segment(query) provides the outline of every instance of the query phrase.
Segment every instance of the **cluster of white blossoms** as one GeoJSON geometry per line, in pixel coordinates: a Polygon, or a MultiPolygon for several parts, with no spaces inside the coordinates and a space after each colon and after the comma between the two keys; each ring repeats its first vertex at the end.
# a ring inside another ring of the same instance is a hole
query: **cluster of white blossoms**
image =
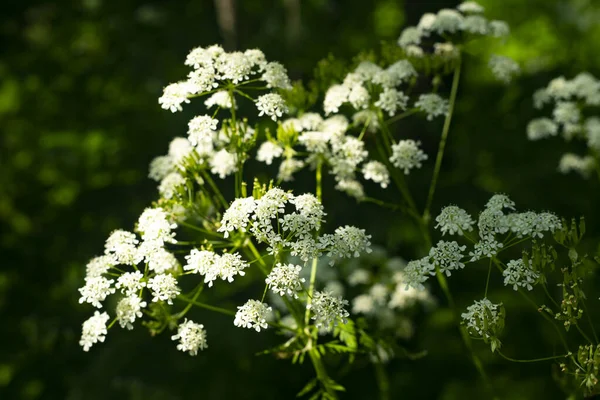
{"type": "Polygon", "coordinates": [[[207,348],[207,333],[202,324],[195,323],[186,319],[184,322],[179,325],[177,334],[171,337],[172,340],[179,340],[180,343],[177,345],[177,349],[185,352],[189,352],[190,355],[197,355],[198,350],[203,350],[207,348]]]}
{"type": "MultiPolygon", "coordinates": [[[[170,221],[165,211],[161,208],[147,208],[139,217],[136,228],[139,238],[135,233],[122,230],[115,230],[108,237],[105,244],[105,254],[89,261],[86,270],[85,285],[79,289],[81,295],[79,303],[88,303],[97,308],[102,308],[106,299],[117,292],[121,297],[115,309],[115,319],[122,328],[132,329],[135,321],[143,316],[142,311],[148,304],[143,295],[148,291],[152,302],[165,302],[172,305],[172,300],[180,293],[176,278],[181,272],[181,267],[175,256],[165,248],[165,244],[176,242],[174,229],[178,226],[170,221]],[[108,274],[118,277],[114,280],[104,276],[108,274]],[[125,267],[132,267],[134,271],[125,271],[125,267]],[[138,268],[139,264],[147,267],[138,268]]],[[[106,321],[110,318],[107,312],[101,314],[97,313],[84,323],[81,343],[86,351],[97,341],[103,341],[106,330],[106,321]]]]}
{"type": "Polygon", "coordinates": [[[247,303],[242,306],[238,306],[238,310],[235,315],[234,325],[243,328],[254,329],[259,332],[263,329],[267,329],[268,325],[268,320],[272,311],[272,308],[266,304],[256,300],[248,300],[247,303]]]}
{"type": "MultiPolygon", "coordinates": [[[[497,20],[490,21],[483,16],[484,8],[476,2],[467,1],[460,4],[454,9],[442,9],[435,14],[431,13],[424,14],[417,25],[405,28],[398,39],[398,44],[409,58],[416,59],[431,57],[443,61],[453,61],[458,57],[459,51],[456,45],[471,40],[483,37],[504,38],[511,32],[506,22],[497,20]],[[426,50],[428,42],[432,42],[433,53],[429,56],[426,50]],[[443,42],[436,42],[439,38],[443,42]]],[[[491,55],[490,59],[488,64],[494,76],[499,80],[508,83],[521,70],[516,62],[506,56],[491,55]]]]}
{"type": "Polygon", "coordinates": [[[533,269],[531,259],[527,266],[523,259],[519,259],[515,260],[512,260],[508,262],[506,267],[503,272],[504,280],[504,285],[508,286],[512,285],[513,290],[517,291],[520,286],[530,291],[533,289],[533,285],[536,284],[540,276],[538,272],[533,269]]]}
{"type": "Polygon", "coordinates": [[[473,336],[488,339],[494,336],[503,328],[504,320],[504,314],[502,304],[493,304],[489,299],[485,298],[474,302],[474,304],[468,307],[466,312],[461,314],[462,319],[469,333],[473,336]]]}
{"type": "Polygon", "coordinates": [[[527,137],[533,141],[560,135],[567,141],[577,138],[586,141],[589,154],[581,156],[567,152],[561,158],[558,169],[561,173],[576,172],[587,178],[592,170],[598,168],[598,157],[600,157],[600,118],[596,115],[586,115],[587,110],[600,107],[600,81],[587,72],[582,72],[570,81],[561,76],[554,79],[545,87],[535,92],[533,98],[535,107],[540,109],[547,105],[553,106],[552,118],[542,117],[530,121],[527,127],[527,137]]]}
{"type": "Polygon", "coordinates": [[[330,331],[337,325],[347,323],[348,311],[344,308],[349,305],[348,301],[330,292],[319,291],[315,291],[312,298],[312,302],[307,305],[307,309],[310,309],[312,314],[311,319],[315,321],[315,326],[323,331],[330,331]]]}
{"type": "Polygon", "coordinates": [[[303,283],[305,282],[305,278],[299,277],[303,267],[298,265],[277,263],[265,280],[266,283],[273,292],[282,296],[289,295],[298,298],[298,292],[304,288],[303,283]]]}
{"type": "MultiPolygon", "coordinates": [[[[496,194],[490,198],[485,208],[480,214],[477,223],[479,239],[468,253],[471,258],[466,262],[466,245],[461,246],[455,241],[439,241],[430,251],[429,255],[421,259],[409,262],[404,271],[406,278],[406,286],[421,289],[425,281],[435,274],[436,270],[449,276],[451,272],[465,267],[465,263],[493,257],[504,247],[504,243],[509,235],[518,238],[543,238],[546,233],[552,233],[561,228],[563,224],[556,215],[546,212],[537,213],[532,211],[522,212],[515,212],[515,205],[506,195],[496,194]]],[[[444,208],[436,218],[436,227],[443,234],[463,236],[473,230],[476,221],[464,210],[456,206],[449,206],[444,208]]],[[[530,288],[532,283],[539,277],[536,272],[524,266],[521,259],[510,263],[509,267],[504,272],[505,284],[530,288]]]]}
{"type": "Polygon", "coordinates": [[[419,147],[420,143],[410,139],[406,140],[401,140],[397,143],[392,145],[392,154],[389,160],[392,164],[394,166],[402,170],[405,174],[409,174],[410,170],[415,168],[419,168],[422,166],[422,162],[428,159],[428,156],[419,147]]]}
{"type": "Polygon", "coordinates": [[[234,231],[247,232],[259,242],[267,243],[270,254],[277,255],[285,250],[298,257],[305,262],[325,254],[330,257],[332,265],[339,258],[348,258],[357,257],[361,252],[370,251],[370,236],[366,234],[364,230],[349,226],[337,228],[333,234],[317,234],[326,215],[321,204],[313,194],[305,194],[297,196],[278,188],[272,188],[259,198],[249,197],[236,199],[224,213],[218,231],[223,233],[226,238],[234,231]]]}
{"type": "MultiPolygon", "coordinates": [[[[218,88],[227,89],[237,86],[242,86],[248,80],[259,80],[265,83],[267,88],[291,89],[291,84],[284,66],[276,62],[268,62],[262,52],[257,49],[246,50],[245,52],[225,52],[219,45],[214,45],[207,48],[196,47],[187,56],[185,64],[192,68],[185,81],[170,84],[164,89],[163,94],[158,101],[162,108],[174,112],[182,110],[182,104],[190,102],[189,98],[207,94],[216,93],[206,101],[206,106],[210,107],[215,104],[229,108],[235,104],[230,91],[228,93],[229,101],[218,88]]],[[[258,101],[256,106],[260,109],[258,101]]]]}
{"type": "Polygon", "coordinates": [[[209,287],[212,287],[214,281],[218,278],[224,281],[233,282],[235,275],[245,276],[244,269],[248,268],[249,264],[241,258],[240,253],[224,253],[220,255],[211,251],[204,250],[192,249],[189,255],[185,256],[187,263],[182,269],[193,272],[204,276],[204,283],[207,283],[209,287]]]}

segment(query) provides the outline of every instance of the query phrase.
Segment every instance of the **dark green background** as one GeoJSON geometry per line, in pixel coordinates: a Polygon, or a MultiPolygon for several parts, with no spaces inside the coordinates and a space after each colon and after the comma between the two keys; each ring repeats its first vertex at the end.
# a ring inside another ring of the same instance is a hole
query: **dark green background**
{"type": "MultiPolygon", "coordinates": [[[[87,260],[102,251],[104,238],[116,227],[130,229],[144,207],[155,198],[155,183],[146,178],[148,161],[165,152],[171,137],[184,135],[190,111],[174,114],[160,109],[157,102],[163,86],[185,75],[184,57],[192,47],[221,43],[229,49],[260,47],[270,59],[286,64],[293,79],[310,79],[316,62],[330,53],[347,61],[364,49],[377,48],[382,40],[396,40],[404,24],[415,24],[422,13],[457,4],[451,1],[237,0],[233,32],[219,28],[213,1],[41,1],[3,0],[0,11],[0,399],[79,399],[292,398],[312,374],[309,366],[290,366],[289,362],[252,354],[282,338],[233,328],[229,318],[202,313],[204,324],[209,327],[209,350],[194,358],[177,351],[167,334],[152,339],[142,327],[130,332],[112,329],[105,343],[84,354],[78,345],[81,325],[92,310],[76,303],[87,260]]],[[[524,74],[507,88],[491,80],[481,62],[467,62],[434,209],[452,202],[476,214],[492,192],[507,192],[521,209],[547,209],[568,217],[585,215],[588,222],[588,249],[592,253],[600,241],[599,182],[556,173],[557,160],[566,149],[581,151],[576,143],[566,144],[559,140],[531,143],[525,139],[525,124],[538,113],[532,106],[531,93],[559,74],[570,78],[584,69],[600,77],[600,4],[592,0],[485,0],[488,18],[507,20],[514,32],[503,51],[523,64],[524,74]]],[[[426,348],[430,355],[418,361],[394,360],[389,366],[393,398],[481,398],[480,384],[443,306],[419,323],[416,340],[406,345],[415,350],[426,348]]],[[[326,189],[324,196],[332,225],[355,222],[373,234],[374,240],[407,259],[415,255],[410,228],[401,216],[366,206],[326,189]]],[[[552,381],[550,364],[514,365],[490,355],[485,347],[479,348],[501,398],[564,398],[552,381]]],[[[523,308],[499,285],[493,291],[507,306],[509,313],[504,339],[506,353],[529,357],[548,355],[553,341],[545,325],[532,322],[536,312],[523,308]]],[[[358,363],[354,372],[339,379],[348,389],[347,398],[375,399],[375,380],[370,365],[358,363]]],[[[454,276],[450,283],[462,308],[481,296],[486,272],[475,271],[454,276]]],[[[432,159],[442,124],[416,121],[398,125],[397,137],[419,138],[432,159]]],[[[416,197],[422,203],[431,174],[432,162],[409,178],[416,197]]],[[[590,308],[597,309],[598,285],[590,285],[590,308]]]]}

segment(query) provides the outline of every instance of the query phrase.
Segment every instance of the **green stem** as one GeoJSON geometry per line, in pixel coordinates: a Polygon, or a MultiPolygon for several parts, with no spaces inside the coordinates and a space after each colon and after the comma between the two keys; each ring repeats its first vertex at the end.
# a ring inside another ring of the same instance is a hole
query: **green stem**
{"type": "Polygon", "coordinates": [[[311,348],[308,352],[312,363],[318,378],[329,397],[329,399],[334,400],[338,399],[336,392],[332,389],[330,384],[331,380],[329,377],[324,365],[318,352],[315,348],[311,348]]]}
{"type": "Polygon", "coordinates": [[[541,358],[533,359],[529,359],[525,360],[521,359],[516,359],[509,357],[504,354],[499,350],[495,351],[503,358],[507,360],[512,362],[525,363],[529,363],[546,361],[568,357],[568,355],[553,356],[541,358]]]}
{"type": "Polygon", "coordinates": [[[391,118],[384,122],[389,125],[397,121],[414,114],[418,112],[419,110],[415,108],[415,109],[408,110],[391,118]]]}
{"type": "Polygon", "coordinates": [[[593,335],[596,343],[598,343],[598,337],[592,320],[587,308],[585,300],[581,302],[583,306],[584,310],[585,313],[593,335]]]}
{"type": "Polygon", "coordinates": [[[225,210],[229,207],[228,203],[225,199],[218,187],[215,183],[210,174],[205,171],[201,171],[201,173],[204,179],[209,185],[218,199],[221,203],[225,210]]]}
{"type": "MultiPolygon", "coordinates": [[[[191,301],[196,302],[197,299],[203,290],[204,286],[204,282],[201,282],[195,290],[194,296],[192,297],[191,301]]],[[[178,314],[177,315],[178,318],[181,318],[186,315],[186,313],[190,310],[193,305],[193,303],[188,303],[184,309],[178,314]]]]}
{"type": "Polygon", "coordinates": [[[484,294],[484,298],[487,298],[488,290],[490,279],[492,267],[492,261],[491,258],[489,264],[488,268],[488,272],[486,282],[485,290],[484,294]]]}
{"type": "Polygon", "coordinates": [[[460,78],[461,68],[460,57],[458,63],[455,69],[450,96],[448,112],[445,119],[439,146],[436,158],[433,175],[429,190],[427,201],[423,214],[423,218],[428,225],[430,218],[430,209],[432,204],[443,159],[446,144],[457,95],[460,78]]]}
{"type": "Polygon", "coordinates": [[[376,361],[378,362],[374,362],[375,368],[376,377],[379,390],[380,398],[382,400],[390,400],[390,390],[389,379],[383,365],[380,361],[376,361]]]}
{"type": "Polygon", "coordinates": [[[314,290],[316,278],[316,274],[318,266],[318,259],[314,258],[312,262],[310,278],[307,301],[307,305],[305,313],[305,325],[309,325],[310,315],[310,307],[309,307],[312,303],[312,301],[314,290]]]}
{"type": "Polygon", "coordinates": [[[203,303],[198,302],[192,299],[187,298],[186,296],[180,295],[176,298],[180,300],[196,306],[202,308],[221,313],[227,315],[231,316],[235,316],[236,312],[234,311],[218,307],[203,303]]]}

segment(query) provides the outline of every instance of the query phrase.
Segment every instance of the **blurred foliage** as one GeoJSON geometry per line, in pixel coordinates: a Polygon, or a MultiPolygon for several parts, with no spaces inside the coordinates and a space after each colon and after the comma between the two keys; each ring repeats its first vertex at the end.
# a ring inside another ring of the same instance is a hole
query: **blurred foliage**
{"type": "MultiPolygon", "coordinates": [[[[0,209],[2,265],[0,272],[0,399],[103,399],[262,398],[292,398],[311,375],[304,367],[283,367],[283,361],[253,354],[267,347],[271,333],[257,336],[233,327],[229,318],[203,313],[204,323],[211,326],[210,350],[194,358],[175,350],[167,335],[151,338],[142,328],[131,332],[111,331],[107,343],[86,354],[78,346],[81,323],[87,316],[85,308],[77,306],[78,293],[87,260],[102,249],[103,240],[112,229],[132,226],[140,211],[155,198],[155,185],[145,177],[149,160],[162,153],[172,137],[182,134],[189,113],[173,115],[160,109],[157,103],[162,87],[184,73],[183,60],[189,48],[223,42],[229,47],[263,49],[269,59],[282,61],[294,79],[309,80],[319,60],[330,54],[346,62],[360,52],[378,47],[382,40],[395,41],[404,24],[416,24],[421,14],[456,2],[312,0],[282,1],[238,0],[233,35],[223,33],[213,1],[173,2],[78,0],[4,0],[0,6],[0,209]]],[[[565,146],[561,141],[527,142],[524,125],[535,115],[530,95],[556,75],[571,77],[584,69],[600,77],[600,3],[592,0],[481,0],[491,17],[508,21],[513,31],[504,52],[524,65],[524,76],[506,88],[491,81],[486,69],[467,63],[434,210],[450,202],[472,211],[480,209],[491,192],[507,192],[521,208],[549,209],[569,218],[585,215],[588,223],[586,250],[595,255],[600,238],[599,183],[556,174],[556,163],[565,146]]],[[[392,392],[407,398],[480,399],[483,393],[447,308],[441,307],[418,322],[413,348],[427,350],[428,356],[414,361],[399,359],[389,365],[392,392]]],[[[409,259],[414,253],[415,232],[406,220],[370,205],[356,205],[354,201],[332,191],[324,196],[332,222],[356,223],[373,233],[374,241],[409,259]],[[381,220],[391,221],[382,230],[381,220]]],[[[550,364],[513,365],[490,354],[483,344],[479,350],[501,399],[562,398],[551,378],[550,364]]],[[[536,311],[517,307],[499,286],[490,289],[505,302],[509,321],[505,350],[528,349],[534,358],[555,339],[543,324],[533,323],[536,311]]],[[[369,365],[356,365],[355,371],[340,378],[352,398],[374,398],[375,376],[369,365]]],[[[483,272],[457,275],[450,283],[460,308],[469,304],[486,280],[483,272]]],[[[419,126],[409,121],[399,125],[397,136],[419,138],[430,155],[436,150],[442,122],[419,126]]],[[[426,192],[432,165],[410,176],[410,184],[421,205],[426,192]]],[[[590,310],[595,320],[600,316],[595,306],[590,310]]]]}

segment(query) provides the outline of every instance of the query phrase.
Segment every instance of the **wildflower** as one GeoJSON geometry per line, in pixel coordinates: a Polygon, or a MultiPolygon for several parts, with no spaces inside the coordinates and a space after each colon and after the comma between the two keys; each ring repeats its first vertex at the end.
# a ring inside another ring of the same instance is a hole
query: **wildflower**
{"type": "Polygon", "coordinates": [[[470,261],[477,261],[485,257],[488,258],[494,257],[497,253],[499,249],[503,248],[503,244],[499,242],[495,239],[493,235],[487,235],[478,242],[474,244],[473,251],[468,254],[472,257],[470,261]]]}
{"type": "Polygon", "coordinates": [[[422,285],[429,277],[431,275],[435,274],[435,266],[431,264],[428,257],[425,257],[418,260],[414,260],[409,262],[406,266],[404,270],[406,288],[412,287],[416,289],[423,290],[426,288],[422,285]]]}
{"type": "Polygon", "coordinates": [[[265,282],[273,292],[282,296],[289,295],[298,298],[297,292],[302,291],[305,279],[300,277],[300,274],[302,267],[298,265],[277,263],[276,265],[266,278],[265,282]]]}
{"type": "Polygon", "coordinates": [[[435,20],[431,26],[431,29],[441,35],[447,32],[450,33],[454,33],[458,31],[462,28],[464,21],[464,17],[458,12],[454,10],[448,9],[443,9],[438,12],[435,20]]]}
{"type": "Polygon", "coordinates": [[[402,140],[397,143],[392,145],[392,155],[389,160],[394,166],[403,170],[405,174],[409,174],[409,171],[414,168],[419,168],[422,166],[421,162],[427,160],[428,156],[418,147],[420,143],[410,139],[408,140],[402,140]]]}
{"type": "Polygon", "coordinates": [[[111,286],[114,280],[110,279],[110,280],[102,276],[98,276],[92,277],[85,278],[85,285],[79,289],[81,296],[79,300],[80,304],[85,302],[89,303],[98,308],[102,307],[101,302],[105,300],[107,296],[115,292],[115,289],[111,286]]]}
{"type": "Polygon", "coordinates": [[[347,130],[349,125],[348,121],[344,115],[334,115],[322,121],[319,127],[319,130],[334,137],[339,137],[344,134],[347,130]]]}
{"type": "Polygon", "coordinates": [[[221,225],[217,231],[222,232],[225,238],[229,238],[229,232],[236,230],[247,231],[245,229],[249,222],[250,216],[256,207],[256,203],[253,197],[249,197],[245,198],[239,198],[233,201],[230,206],[225,212],[221,221],[221,225]]]}
{"type": "Polygon", "coordinates": [[[349,315],[345,308],[349,304],[348,301],[327,292],[323,292],[315,291],[312,298],[312,302],[307,305],[307,309],[311,310],[313,315],[312,315],[311,319],[315,321],[315,326],[326,331],[331,331],[331,329],[341,323],[345,324],[349,315]]]}
{"type": "Polygon", "coordinates": [[[364,229],[360,229],[356,227],[346,225],[343,227],[338,227],[333,235],[324,235],[319,238],[322,248],[327,248],[329,251],[328,256],[333,258],[337,257],[342,258],[346,258],[359,257],[361,252],[371,253],[370,246],[371,244],[370,240],[371,236],[366,234],[364,229]]]}
{"type": "Polygon", "coordinates": [[[164,88],[163,94],[158,101],[162,108],[166,110],[170,110],[172,112],[182,111],[182,103],[190,103],[188,97],[190,94],[190,87],[189,83],[185,82],[176,82],[178,83],[173,83],[164,88]]]}
{"type": "Polygon", "coordinates": [[[268,88],[272,88],[291,89],[292,87],[287,72],[286,68],[281,64],[277,62],[271,62],[266,64],[265,71],[262,76],[261,79],[266,82],[268,88]]]}
{"type": "Polygon", "coordinates": [[[527,133],[529,140],[536,140],[543,139],[549,137],[558,135],[558,125],[553,121],[547,118],[539,118],[533,120],[528,124],[527,129],[527,133]]]}
{"type": "Polygon", "coordinates": [[[513,60],[507,57],[496,55],[492,55],[489,60],[488,65],[495,77],[499,80],[505,83],[508,83],[512,80],[513,76],[520,74],[520,68],[518,64],[513,60]]]}
{"type": "Polygon", "coordinates": [[[239,52],[232,52],[230,53],[223,53],[216,59],[215,66],[218,78],[222,80],[231,80],[234,85],[248,79],[252,71],[254,64],[254,62],[243,53],[239,52]]]}
{"type": "Polygon", "coordinates": [[[288,108],[283,99],[280,95],[271,93],[260,96],[257,100],[256,105],[258,110],[260,111],[259,116],[265,115],[271,117],[272,120],[275,121],[283,116],[283,114],[288,112],[288,108]]]}
{"type": "Polygon", "coordinates": [[[134,265],[140,261],[137,245],[139,241],[134,233],[122,230],[114,230],[107,239],[105,245],[105,254],[109,254],[113,255],[119,264],[134,265]]]}
{"type": "Polygon", "coordinates": [[[384,111],[388,112],[389,116],[393,116],[398,109],[405,110],[408,102],[408,96],[401,92],[393,89],[386,88],[380,95],[376,103],[375,101],[375,106],[379,107],[384,111]]]}
{"type": "Polygon", "coordinates": [[[148,268],[152,271],[159,274],[168,272],[172,274],[177,274],[181,266],[175,256],[164,248],[159,246],[155,251],[151,251],[146,257],[146,261],[148,264],[148,268]]]}
{"type": "Polygon", "coordinates": [[[456,206],[448,206],[444,208],[436,218],[437,225],[434,228],[439,228],[444,236],[447,232],[451,235],[457,234],[462,236],[464,231],[471,231],[474,224],[475,223],[471,216],[464,210],[456,206]]]}
{"type": "Polygon", "coordinates": [[[301,161],[291,157],[285,159],[280,165],[278,175],[278,179],[287,182],[293,180],[293,175],[302,168],[304,167],[304,163],[301,161]]]}
{"type": "Polygon", "coordinates": [[[308,236],[312,235],[312,231],[319,229],[324,218],[325,214],[322,204],[319,201],[313,194],[303,194],[290,199],[290,203],[295,205],[297,212],[287,214],[282,218],[278,219],[283,230],[293,232],[299,236],[308,236]]]}
{"type": "Polygon", "coordinates": [[[125,297],[117,304],[116,311],[116,317],[121,327],[122,328],[133,329],[133,324],[137,318],[141,318],[143,314],[142,313],[141,309],[147,306],[146,302],[142,301],[142,299],[136,295],[130,295],[125,297]]]}
{"type": "Polygon", "coordinates": [[[496,335],[497,332],[502,329],[504,321],[504,315],[501,302],[500,304],[493,304],[486,298],[478,301],[475,301],[473,305],[467,307],[467,312],[460,314],[470,334],[488,339],[496,335]]]}
{"type": "Polygon", "coordinates": [[[379,128],[379,123],[377,115],[374,111],[370,110],[362,110],[355,113],[352,118],[354,125],[367,125],[367,131],[373,133],[377,132],[379,128]]]}
{"type": "Polygon", "coordinates": [[[473,34],[485,35],[488,33],[489,29],[487,20],[483,17],[479,15],[469,15],[464,18],[464,20],[462,25],[462,29],[466,32],[473,34]]]}
{"type": "Polygon", "coordinates": [[[362,109],[367,108],[369,104],[370,98],[369,92],[367,90],[363,85],[359,83],[352,86],[348,96],[348,100],[354,108],[358,110],[362,109]]]}
{"type": "Polygon", "coordinates": [[[86,266],[86,277],[90,278],[100,276],[106,273],[111,268],[117,264],[117,262],[113,254],[109,254],[95,257],[88,262],[86,266]]]}
{"type": "Polygon", "coordinates": [[[375,183],[379,183],[382,188],[387,188],[390,182],[389,172],[384,164],[380,162],[376,161],[370,161],[364,165],[362,171],[365,179],[374,181],[375,183]]]}
{"type": "Polygon", "coordinates": [[[213,154],[209,161],[209,164],[211,169],[211,173],[218,175],[222,179],[231,174],[237,171],[237,158],[236,154],[228,152],[226,149],[222,149],[217,152],[213,154]]]}
{"type": "MultiPolygon", "coordinates": [[[[243,259],[242,261],[240,254],[236,253],[223,253],[220,257],[216,257],[212,268],[205,277],[205,282],[210,276],[215,274],[224,281],[233,282],[234,276],[238,275],[243,276],[245,275],[244,269],[250,266],[243,259]]],[[[209,281],[209,287],[212,286],[212,281],[209,281]]]]}
{"type": "Polygon", "coordinates": [[[411,45],[421,45],[422,31],[415,27],[406,27],[402,32],[398,40],[398,45],[405,49],[411,45]]]}
{"type": "Polygon", "coordinates": [[[142,281],[144,277],[140,271],[133,272],[127,272],[118,277],[115,287],[122,290],[120,291],[127,296],[130,296],[136,293],[146,287],[146,282],[142,281]]]}
{"type": "Polygon", "coordinates": [[[497,210],[501,210],[506,209],[515,210],[515,204],[507,195],[503,194],[494,194],[487,203],[485,207],[488,209],[497,210]]]}
{"type": "Polygon", "coordinates": [[[463,13],[468,14],[477,14],[482,13],[484,12],[484,8],[479,4],[473,1],[465,1],[463,2],[457,6],[457,9],[463,13]]]}
{"type": "Polygon", "coordinates": [[[489,29],[492,36],[497,38],[504,37],[508,36],[510,33],[510,28],[508,24],[504,21],[494,20],[489,22],[489,29]]]}
{"type": "Polygon", "coordinates": [[[447,101],[436,94],[432,93],[430,94],[424,94],[420,95],[419,100],[415,103],[415,107],[419,108],[427,114],[427,119],[431,121],[434,117],[447,115],[449,106],[447,101]]]}
{"type": "Polygon", "coordinates": [[[149,172],[148,177],[156,181],[160,181],[173,171],[175,167],[175,162],[172,156],[167,155],[163,156],[155,157],[151,162],[149,168],[149,172]]]}
{"type": "Polygon", "coordinates": [[[203,350],[207,348],[207,333],[202,324],[197,324],[190,320],[185,319],[183,323],[178,326],[178,330],[176,335],[171,336],[171,340],[179,340],[180,343],[177,345],[177,349],[184,352],[189,352],[189,354],[193,356],[197,355],[198,350],[203,350]]]}
{"type": "Polygon", "coordinates": [[[372,80],[382,69],[377,65],[369,61],[361,61],[354,71],[354,72],[363,82],[367,82],[372,80]]]}
{"type": "Polygon", "coordinates": [[[228,92],[224,90],[216,92],[209,97],[205,100],[204,105],[209,109],[215,106],[225,109],[230,109],[234,107],[234,102],[232,102],[232,98],[228,92]]]}
{"type": "Polygon", "coordinates": [[[352,304],[352,312],[355,314],[368,314],[372,313],[375,309],[375,302],[373,297],[368,294],[361,294],[353,299],[352,304]]]}
{"type": "Polygon", "coordinates": [[[345,193],[348,195],[353,197],[357,199],[362,199],[365,195],[363,185],[358,181],[354,179],[342,179],[336,184],[335,189],[345,193]]]}
{"type": "Polygon", "coordinates": [[[555,108],[553,112],[554,121],[558,123],[565,124],[578,124],[581,118],[581,113],[575,102],[561,101],[557,103],[555,108]]]}
{"type": "Polygon", "coordinates": [[[176,233],[171,231],[176,228],[177,224],[169,222],[167,213],[161,208],[146,208],[139,218],[137,225],[137,230],[141,232],[141,236],[144,241],[156,241],[160,243],[166,243],[164,242],[175,243],[176,241],[174,237],[176,233]]]}
{"type": "Polygon", "coordinates": [[[217,129],[218,120],[215,119],[207,115],[203,115],[201,116],[197,116],[190,120],[188,124],[188,134],[190,143],[194,146],[196,146],[208,143],[212,143],[214,135],[217,129]]]}
{"type": "Polygon", "coordinates": [[[391,65],[386,69],[376,74],[373,78],[373,82],[381,85],[385,88],[392,88],[397,86],[413,77],[417,77],[417,73],[412,64],[407,60],[400,60],[391,65]]]}
{"type": "Polygon", "coordinates": [[[348,101],[349,92],[350,92],[349,88],[343,85],[334,85],[329,88],[326,93],[323,106],[326,116],[332,113],[337,113],[341,105],[348,101]]]}
{"type": "Polygon", "coordinates": [[[258,150],[256,157],[257,161],[264,162],[268,165],[272,164],[274,158],[279,158],[283,153],[283,148],[271,141],[266,141],[261,144],[258,150]]]}
{"type": "Polygon", "coordinates": [[[257,300],[248,300],[243,306],[239,306],[235,316],[234,323],[235,326],[249,329],[254,328],[258,333],[262,329],[267,329],[268,325],[267,320],[270,316],[272,309],[270,306],[257,300]]]}
{"type": "Polygon", "coordinates": [[[461,262],[463,256],[462,252],[466,249],[466,246],[460,246],[456,241],[449,242],[443,241],[439,241],[435,247],[431,248],[429,255],[431,257],[433,264],[439,268],[440,272],[444,273],[448,276],[450,276],[452,270],[456,270],[464,268],[465,264],[461,262]]]}
{"type": "Polygon", "coordinates": [[[310,113],[305,113],[300,116],[298,121],[300,125],[300,129],[297,131],[303,130],[307,130],[309,131],[314,130],[318,130],[320,126],[323,122],[323,118],[317,113],[313,113],[309,112],[310,113]]]}
{"type": "Polygon", "coordinates": [[[587,178],[594,169],[596,165],[594,157],[589,155],[582,157],[572,153],[565,153],[560,160],[558,169],[561,173],[566,174],[572,171],[579,173],[582,177],[587,178]]]}
{"type": "Polygon", "coordinates": [[[370,272],[364,269],[356,269],[348,276],[347,280],[349,285],[351,286],[355,286],[359,284],[364,284],[368,283],[370,279],[370,272]]]}
{"type": "Polygon", "coordinates": [[[540,275],[532,269],[532,263],[530,259],[527,267],[522,259],[512,260],[508,262],[507,267],[503,272],[505,286],[512,285],[513,290],[517,291],[519,287],[523,287],[530,291],[534,288],[531,284],[535,284],[540,275]]]}
{"type": "Polygon", "coordinates": [[[165,301],[169,304],[172,304],[172,300],[180,294],[180,289],[177,285],[177,280],[170,274],[158,274],[149,280],[147,286],[151,291],[153,296],[152,302],[165,301]]]}
{"type": "MultiPolygon", "coordinates": [[[[168,156],[171,157],[173,164],[173,168],[183,160],[189,156],[193,153],[194,149],[190,142],[187,138],[180,137],[176,137],[170,142],[169,147],[168,156]]],[[[211,147],[212,150],[212,143],[210,143],[211,147]]]]}
{"type": "Polygon", "coordinates": [[[431,31],[432,30],[436,21],[437,17],[435,14],[431,13],[426,13],[421,16],[421,17],[419,22],[416,28],[423,32],[425,36],[428,36],[430,30],[431,31]]]}
{"type": "Polygon", "coordinates": [[[106,322],[108,321],[109,317],[106,312],[100,313],[99,311],[95,311],[94,315],[84,322],[82,328],[82,335],[78,345],[82,346],[84,351],[88,352],[92,345],[98,342],[104,342],[107,333],[106,322]]]}
{"type": "Polygon", "coordinates": [[[306,131],[301,134],[298,139],[299,143],[306,147],[307,151],[311,153],[316,153],[321,154],[325,153],[328,149],[328,144],[332,136],[324,132],[314,131],[306,131]]]}
{"type": "Polygon", "coordinates": [[[203,275],[207,274],[208,272],[213,266],[215,262],[217,255],[213,252],[204,250],[192,249],[189,255],[186,255],[185,258],[187,260],[187,264],[183,266],[183,270],[190,271],[203,275]]]}
{"type": "Polygon", "coordinates": [[[185,186],[186,180],[180,173],[176,172],[172,172],[163,178],[158,188],[159,193],[163,199],[171,199],[176,196],[176,194],[181,187],[185,186]]]}

